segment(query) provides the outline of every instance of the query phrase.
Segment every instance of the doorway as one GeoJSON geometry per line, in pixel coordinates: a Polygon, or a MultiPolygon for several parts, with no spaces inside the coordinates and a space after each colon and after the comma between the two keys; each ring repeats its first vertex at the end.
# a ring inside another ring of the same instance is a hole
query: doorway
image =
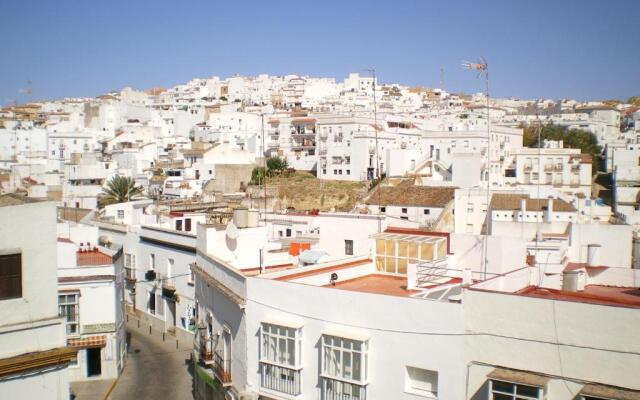
{"type": "Polygon", "coordinates": [[[97,376],[101,375],[101,348],[86,348],[87,362],[87,376],[90,377],[97,376]]]}

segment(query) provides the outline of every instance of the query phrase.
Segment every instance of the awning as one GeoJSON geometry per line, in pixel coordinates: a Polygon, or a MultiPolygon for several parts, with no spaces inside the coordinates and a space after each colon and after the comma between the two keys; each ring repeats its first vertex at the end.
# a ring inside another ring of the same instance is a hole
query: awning
{"type": "Polygon", "coordinates": [[[99,336],[92,336],[84,338],[78,339],[68,339],[68,346],[76,348],[85,348],[106,347],[106,335],[101,335],[99,336]]]}
{"type": "Polygon", "coordinates": [[[549,377],[529,372],[522,371],[503,368],[496,368],[486,376],[489,378],[513,383],[519,383],[539,387],[544,387],[549,380],[549,377]]]}
{"type": "Polygon", "coordinates": [[[640,391],[631,390],[627,389],[610,386],[594,384],[586,384],[580,392],[580,395],[598,397],[607,399],[624,400],[640,400],[640,391]]]}

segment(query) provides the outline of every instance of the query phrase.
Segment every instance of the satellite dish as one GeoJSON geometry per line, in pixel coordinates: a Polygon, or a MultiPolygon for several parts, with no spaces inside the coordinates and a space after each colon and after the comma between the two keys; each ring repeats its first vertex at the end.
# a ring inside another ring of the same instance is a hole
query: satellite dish
{"type": "Polygon", "coordinates": [[[234,223],[230,221],[227,226],[226,231],[226,236],[230,239],[234,240],[238,238],[239,234],[239,232],[237,228],[234,223]]]}

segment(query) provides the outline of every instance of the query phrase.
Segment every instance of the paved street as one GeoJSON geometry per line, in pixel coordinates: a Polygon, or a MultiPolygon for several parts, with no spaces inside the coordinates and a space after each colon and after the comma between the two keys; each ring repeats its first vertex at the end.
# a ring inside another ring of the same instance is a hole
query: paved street
{"type": "Polygon", "coordinates": [[[145,329],[138,329],[131,323],[127,329],[130,335],[129,348],[129,357],[123,373],[115,387],[110,398],[114,400],[126,400],[130,399],[143,400],[173,399],[177,400],[186,399],[193,399],[192,388],[192,378],[190,374],[190,349],[182,345],[180,349],[176,349],[175,340],[171,341],[167,335],[167,342],[163,342],[161,336],[157,334],[151,335],[145,329]]]}

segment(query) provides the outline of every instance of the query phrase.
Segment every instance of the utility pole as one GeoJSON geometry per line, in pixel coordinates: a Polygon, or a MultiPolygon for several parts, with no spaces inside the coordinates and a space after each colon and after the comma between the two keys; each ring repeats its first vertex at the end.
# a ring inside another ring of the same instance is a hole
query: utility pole
{"type": "Polygon", "coordinates": [[[490,205],[491,195],[490,191],[491,181],[491,148],[492,150],[491,144],[492,140],[490,126],[490,103],[489,80],[489,74],[488,65],[484,57],[480,57],[480,59],[477,63],[463,62],[462,66],[466,69],[478,71],[478,77],[483,74],[485,78],[486,100],[487,137],[487,153],[486,162],[487,166],[486,177],[486,228],[483,240],[483,244],[481,264],[481,270],[483,274],[483,279],[486,279],[488,259],[488,250],[487,246],[490,221],[490,205]]]}
{"type": "Polygon", "coordinates": [[[373,80],[372,84],[373,88],[373,100],[374,122],[375,151],[376,165],[376,175],[375,173],[378,189],[377,187],[378,195],[378,232],[381,232],[380,207],[381,207],[380,200],[380,196],[381,176],[379,159],[378,136],[377,113],[376,86],[376,73],[375,68],[371,68],[366,70],[371,73],[373,80]]]}
{"type": "Polygon", "coordinates": [[[262,150],[263,172],[262,182],[263,186],[264,204],[264,225],[267,225],[266,219],[267,205],[267,198],[266,177],[267,173],[266,168],[266,158],[265,141],[264,118],[264,111],[261,115],[262,150]]]}

